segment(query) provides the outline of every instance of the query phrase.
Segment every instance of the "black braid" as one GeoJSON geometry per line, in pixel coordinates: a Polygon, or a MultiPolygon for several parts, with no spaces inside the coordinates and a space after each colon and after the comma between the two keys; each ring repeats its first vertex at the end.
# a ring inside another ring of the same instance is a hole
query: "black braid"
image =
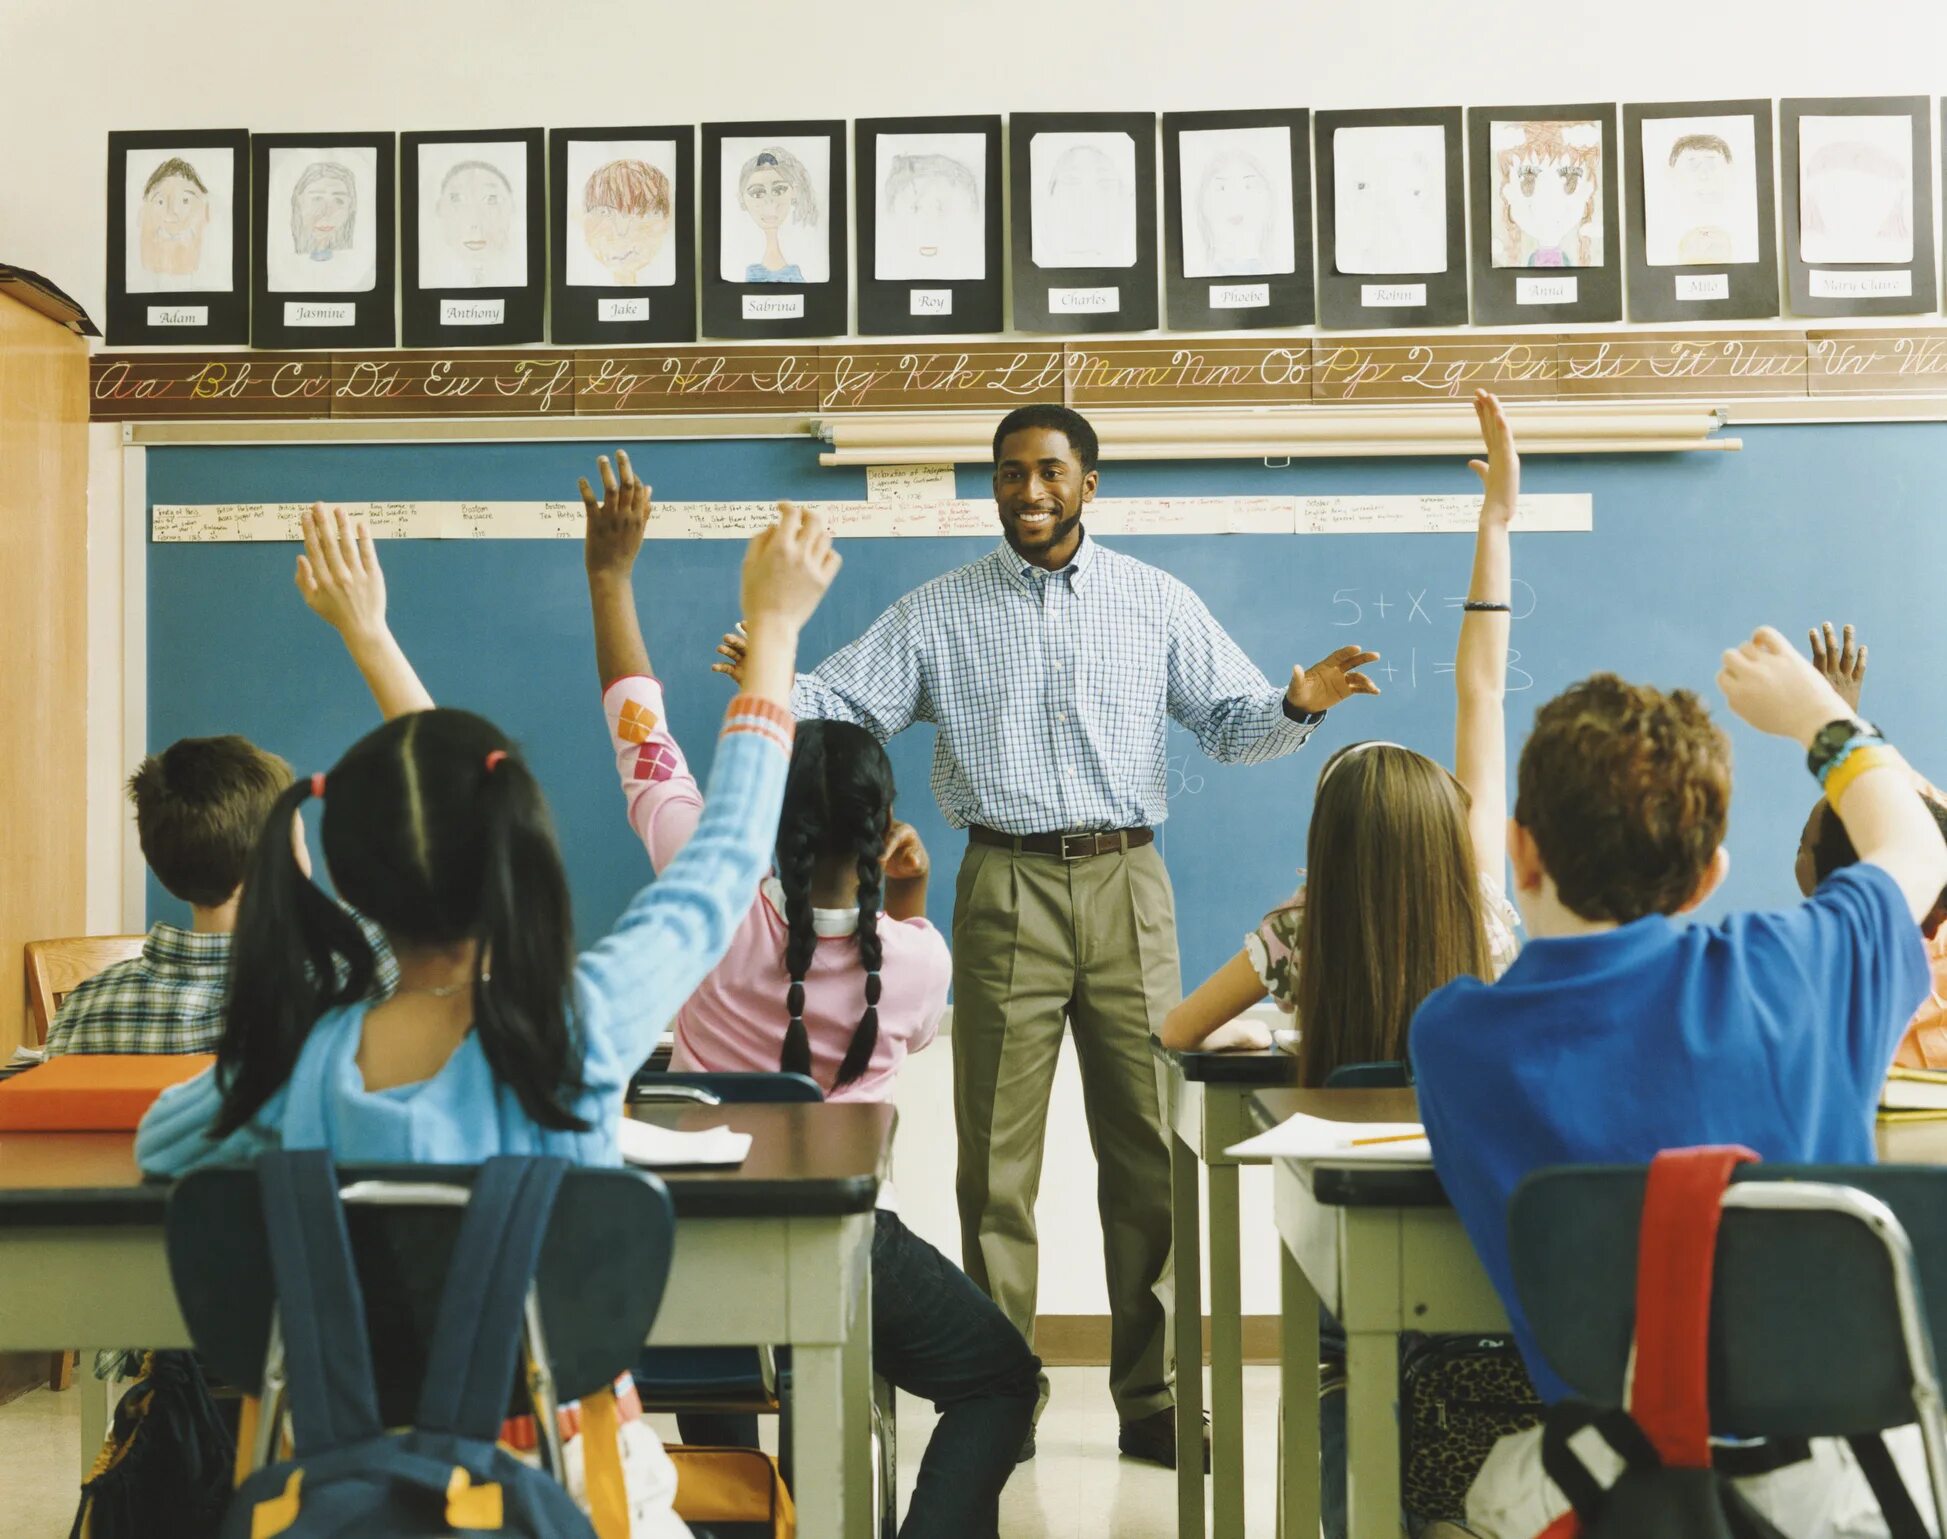
{"type": "Polygon", "coordinates": [[[868,1066],[878,1039],[878,1006],[881,995],[882,944],[877,929],[883,893],[883,829],[857,829],[856,864],[858,876],[858,910],[856,940],[861,962],[866,972],[864,989],[865,1009],[841,1065],[834,1087],[839,1088],[860,1078],[868,1066]]]}
{"type": "Polygon", "coordinates": [[[778,843],[779,877],[784,891],[788,931],[785,959],[790,982],[786,1000],[788,1020],[779,1063],[781,1071],[811,1075],[812,1063],[807,1029],[804,1020],[804,982],[816,948],[810,891],[815,859],[816,830],[803,823],[782,829],[778,843]]]}

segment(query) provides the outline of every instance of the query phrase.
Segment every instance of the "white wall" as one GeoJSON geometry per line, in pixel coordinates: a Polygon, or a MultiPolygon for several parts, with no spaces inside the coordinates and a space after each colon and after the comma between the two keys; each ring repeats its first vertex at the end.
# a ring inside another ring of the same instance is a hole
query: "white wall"
{"type": "MultiPolygon", "coordinates": [[[[106,134],[111,128],[392,129],[1029,110],[1503,103],[1935,91],[1947,45],[1947,7],[1938,0],[1884,0],[1837,10],[1808,0],[1654,0],[1541,8],[1508,0],[1358,0],[1350,5],[1266,0],[1058,0],[1034,6],[978,0],[846,0],[821,12],[794,11],[772,0],[561,0],[195,0],[0,0],[0,140],[10,152],[0,192],[0,260],[43,272],[102,316],[106,134]]],[[[140,622],[139,593],[124,594],[119,434],[95,428],[90,499],[90,925],[108,930],[123,922],[120,783],[140,746],[121,739],[123,625],[140,622]]],[[[1039,1217],[1048,1245],[1041,1306],[1065,1314],[1104,1309],[1093,1173],[1070,1055],[1059,1078],[1039,1217]]],[[[900,1156],[901,1192],[915,1225],[952,1252],[950,1067],[945,1049],[916,1061],[902,1095],[907,1132],[900,1156]]],[[[1274,1255],[1266,1242],[1247,1257],[1246,1310],[1276,1310],[1274,1255]]],[[[1246,1222],[1269,1227],[1262,1181],[1246,1183],[1246,1222]]]]}

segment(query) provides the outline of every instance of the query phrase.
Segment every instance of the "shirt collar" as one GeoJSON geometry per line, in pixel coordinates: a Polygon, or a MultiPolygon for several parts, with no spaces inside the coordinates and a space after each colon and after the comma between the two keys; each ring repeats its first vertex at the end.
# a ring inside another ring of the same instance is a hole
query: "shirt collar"
{"type": "Polygon", "coordinates": [[[995,554],[1004,569],[1018,584],[1031,591],[1034,581],[1068,575],[1071,588],[1080,589],[1095,558],[1096,544],[1084,531],[1075,555],[1067,565],[1054,571],[1045,571],[1020,557],[1003,538],[995,554]]]}
{"type": "Polygon", "coordinates": [[[228,966],[232,937],[227,933],[195,932],[159,921],[151,929],[143,946],[143,958],[153,967],[179,968],[195,972],[222,973],[228,966]]]}

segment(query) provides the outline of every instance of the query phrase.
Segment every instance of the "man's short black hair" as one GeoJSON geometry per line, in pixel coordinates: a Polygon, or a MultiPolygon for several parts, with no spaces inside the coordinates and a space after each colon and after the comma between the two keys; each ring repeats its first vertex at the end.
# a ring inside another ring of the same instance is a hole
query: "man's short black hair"
{"type": "Polygon", "coordinates": [[[1096,469],[1099,453],[1099,446],[1096,432],[1086,418],[1072,409],[1057,404],[1047,403],[1022,406],[1006,414],[996,430],[993,442],[993,458],[997,466],[1002,458],[1002,447],[1007,437],[1017,432],[1033,428],[1064,433],[1085,474],[1096,469]]]}

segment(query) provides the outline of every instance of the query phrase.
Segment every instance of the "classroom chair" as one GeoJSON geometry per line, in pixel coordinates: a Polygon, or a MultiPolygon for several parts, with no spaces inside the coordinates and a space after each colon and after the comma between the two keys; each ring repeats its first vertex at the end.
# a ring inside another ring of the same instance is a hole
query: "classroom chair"
{"type": "Polygon", "coordinates": [[[1411,1085],[1409,1066],[1401,1061],[1378,1061],[1339,1065],[1329,1074],[1324,1089],[1385,1088],[1405,1088],[1411,1085]]]}
{"type": "MultiPolygon", "coordinates": [[[[1741,1165],[1723,1196],[1712,1300],[1708,1386],[1713,1428],[1742,1437],[1797,1438],[1864,1436],[1918,1421],[1925,1443],[1936,1511],[1947,1518],[1947,1438],[1933,1344],[1936,1324],[1947,1326],[1947,1169],[1910,1166],[1801,1166],[1741,1165]]],[[[1539,1171],[1524,1182],[1511,1200],[1509,1234],[1515,1286],[1543,1354],[1579,1397],[1601,1408],[1623,1407],[1634,1326],[1638,1236],[1646,1174],[1644,1168],[1586,1166],[1539,1171]]]]}
{"type": "Polygon", "coordinates": [[[24,973],[27,1009],[25,1046],[36,1047],[45,1044],[52,1020],[62,1000],[78,985],[114,964],[140,956],[146,935],[117,935],[28,941],[24,948],[24,973]]]}
{"type": "MultiPolygon", "coordinates": [[[[638,1392],[645,1409],[716,1418],[749,1418],[748,1428],[722,1434],[736,1444],[755,1443],[755,1416],[778,1414],[783,1430],[789,1426],[789,1373],[768,1348],[720,1348],[647,1348],[641,1353],[636,1372],[638,1392]]],[[[822,1090],[808,1075],[781,1071],[713,1074],[648,1068],[634,1076],[627,1096],[627,1105],[790,1103],[822,1103],[822,1090]]],[[[897,1528],[895,1404],[890,1386],[874,1374],[873,1436],[880,1455],[877,1468],[882,1530],[889,1537],[897,1528]]],[[[780,1430],[781,1466],[790,1485],[788,1431],[780,1430]]]]}
{"type": "MultiPolygon", "coordinates": [[[[564,1174],[548,1224],[527,1314],[528,1375],[517,1371],[508,1393],[509,1415],[535,1410],[538,1433],[556,1475],[562,1470],[557,1420],[543,1408],[605,1388],[632,1366],[660,1307],[674,1245],[674,1208],[662,1181],[643,1171],[574,1167],[564,1174]]],[[[192,1171],[172,1189],[166,1211],[165,1240],[172,1281],[194,1345],[211,1373],[263,1401],[247,1468],[259,1468],[273,1456],[283,1370],[268,1239],[255,1166],[192,1171]]],[[[384,1426],[407,1426],[413,1418],[446,1268],[477,1166],[343,1167],[337,1173],[366,1314],[384,1426]]]]}

